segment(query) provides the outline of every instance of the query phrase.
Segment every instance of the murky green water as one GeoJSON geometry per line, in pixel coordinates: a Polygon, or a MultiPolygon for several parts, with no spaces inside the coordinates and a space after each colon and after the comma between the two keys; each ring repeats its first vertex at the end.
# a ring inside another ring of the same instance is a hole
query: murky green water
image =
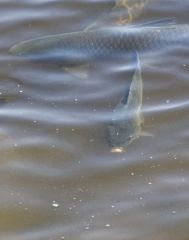
{"type": "MultiPolygon", "coordinates": [[[[141,56],[144,87],[143,113],[144,117],[144,131],[153,133],[155,137],[141,137],[128,147],[127,152],[118,154],[111,153],[107,142],[105,130],[107,122],[115,106],[122,95],[127,81],[127,73],[117,71],[115,65],[97,63],[91,70],[89,79],[80,79],[57,67],[39,65],[14,58],[8,54],[8,48],[19,41],[45,35],[82,30],[96,19],[98,15],[114,4],[110,1],[26,1],[0,0],[0,63],[0,91],[2,98],[0,115],[0,240],[51,240],[66,239],[99,240],[103,239],[114,240],[188,240],[189,236],[189,136],[189,50],[183,48],[144,57],[141,56]]],[[[170,17],[176,17],[178,23],[189,23],[188,11],[189,5],[188,0],[151,0],[145,7],[136,22],[148,21],[170,17]]]]}

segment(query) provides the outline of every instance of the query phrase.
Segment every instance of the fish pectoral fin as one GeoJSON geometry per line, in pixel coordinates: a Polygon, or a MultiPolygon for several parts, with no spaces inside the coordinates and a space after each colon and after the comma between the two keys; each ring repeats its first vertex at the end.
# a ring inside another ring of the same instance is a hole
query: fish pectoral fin
{"type": "Polygon", "coordinates": [[[141,131],[140,136],[150,137],[154,137],[155,135],[153,133],[147,132],[142,132],[141,131]]]}
{"type": "Polygon", "coordinates": [[[85,64],[83,65],[82,65],[74,67],[63,67],[62,69],[74,76],[75,76],[80,79],[87,79],[89,76],[89,71],[90,67],[89,64],[85,64]]]}

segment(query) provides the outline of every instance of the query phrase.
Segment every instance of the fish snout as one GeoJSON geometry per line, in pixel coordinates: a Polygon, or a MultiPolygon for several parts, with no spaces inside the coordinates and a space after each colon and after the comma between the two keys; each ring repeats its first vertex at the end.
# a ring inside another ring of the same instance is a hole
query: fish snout
{"type": "Polygon", "coordinates": [[[12,55],[19,56],[23,54],[21,53],[19,47],[18,49],[17,45],[12,46],[9,50],[9,53],[12,55]]]}
{"type": "Polygon", "coordinates": [[[14,45],[9,49],[9,53],[16,56],[22,56],[29,57],[34,55],[35,54],[40,52],[42,45],[41,47],[41,42],[37,40],[33,39],[34,40],[29,40],[23,41],[14,45]]]}
{"type": "Polygon", "coordinates": [[[22,56],[30,54],[31,51],[30,50],[29,46],[27,42],[23,42],[16,44],[12,46],[9,50],[9,53],[15,56],[22,56]]]}
{"type": "Polygon", "coordinates": [[[115,147],[126,147],[133,141],[133,137],[130,130],[129,132],[128,129],[128,128],[124,126],[122,126],[119,122],[113,123],[112,121],[112,123],[108,125],[108,142],[110,146],[114,148],[115,147]]]}

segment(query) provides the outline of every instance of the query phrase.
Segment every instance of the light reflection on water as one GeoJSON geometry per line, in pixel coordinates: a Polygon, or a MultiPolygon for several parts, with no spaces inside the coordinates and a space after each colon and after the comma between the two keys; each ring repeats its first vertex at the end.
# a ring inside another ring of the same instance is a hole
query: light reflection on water
{"type": "MultiPolygon", "coordinates": [[[[86,1],[17,1],[1,1],[1,31],[0,48],[1,74],[0,91],[1,95],[6,101],[1,105],[0,112],[1,119],[0,144],[1,165],[0,170],[0,189],[1,193],[0,206],[1,217],[0,222],[0,232],[1,238],[6,240],[19,239],[92,239],[143,239],[147,240],[174,239],[188,240],[189,192],[188,181],[188,134],[188,82],[189,60],[187,51],[172,51],[168,53],[162,53],[142,59],[142,67],[144,83],[144,131],[153,133],[155,137],[141,137],[131,144],[125,153],[117,154],[111,153],[106,138],[106,124],[111,115],[113,109],[122,95],[129,77],[129,73],[124,73],[125,63],[119,68],[114,65],[96,63],[95,68],[91,70],[89,79],[79,79],[58,68],[36,65],[32,63],[12,59],[7,53],[9,47],[15,43],[27,39],[44,35],[70,31],[81,30],[95,20],[96,16],[113,4],[109,1],[94,1],[90,3],[86,1]]],[[[137,21],[146,21],[175,16],[179,23],[188,23],[188,1],[168,1],[152,1],[147,4],[137,21]]]]}

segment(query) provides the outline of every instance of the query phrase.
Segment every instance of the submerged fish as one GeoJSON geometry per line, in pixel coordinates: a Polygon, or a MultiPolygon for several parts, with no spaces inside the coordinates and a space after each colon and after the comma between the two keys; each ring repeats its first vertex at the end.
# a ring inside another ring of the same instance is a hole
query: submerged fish
{"type": "Polygon", "coordinates": [[[178,44],[189,43],[189,25],[170,25],[166,26],[162,26],[126,27],[114,27],[97,30],[61,34],[50,36],[48,36],[22,42],[13,46],[10,50],[10,54],[22,56],[31,59],[41,61],[48,61],[63,66],[79,65],[91,60],[110,59],[108,58],[116,59],[125,58],[129,52],[137,51],[137,52],[150,50],[164,47],[168,47],[173,44],[178,44]]]}
{"type": "Polygon", "coordinates": [[[115,109],[111,122],[108,126],[108,142],[113,147],[124,147],[128,145],[141,134],[141,117],[140,112],[142,101],[142,81],[140,65],[138,54],[142,51],[148,51],[165,47],[169,47],[175,44],[179,44],[181,45],[189,43],[189,25],[175,25],[161,26],[152,26],[114,27],[95,30],[62,34],[38,38],[22,42],[14,46],[10,49],[10,53],[38,61],[45,61],[57,64],[63,67],[67,67],[75,65],[80,65],[94,60],[109,59],[121,59],[125,60],[128,54],[136,53],[137,59],[136,58],[137,65],[134,71],[129,91],[125,95],[115,109]]]}
{"type": "Polygon", "coordinates": [[[114,110],[112,118],[107,130],[108,130],[108,141],[111,147],[113,147],[113,152],[120,151],[124,150],[122,148],[127,146],[133,141],[140,136],[141,132],[141,125],[142,121],[141,112],[142,101],[143,91],[143,84],[142,79],[140,62],[138,53],[136,53],[136,66],[134,69],[133,76],[131,82],[130,87],[120,101],[114,110]]]}

